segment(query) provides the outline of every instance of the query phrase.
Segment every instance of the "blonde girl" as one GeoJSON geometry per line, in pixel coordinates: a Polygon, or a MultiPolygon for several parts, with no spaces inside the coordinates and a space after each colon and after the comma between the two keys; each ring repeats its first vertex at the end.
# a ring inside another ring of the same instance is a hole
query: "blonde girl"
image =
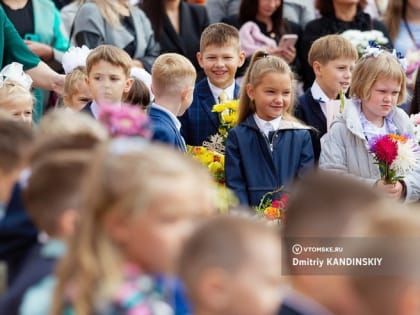
{"type": "Polygon", "coordinates": [[[321,140],[320,167],[340,173],[349,174],[377,188],[393,199],[419,200],[420,194],[420,187],[418,170],[407,176],[394,184],[386,184],[380,177],[380,172],[369,150],[368,142],[376,137],[391,133],[396,134],[407,134],[413,137],[413,128],[406,113],[396,105],[406,102],[406,76],[404,70],[397,57],[389,52],[375,48],[369,53],[362,57],[356,64],[350,89],[352,100],[346,101],[344,112],[331,126],[330,130],[321,140]]]}
{"type": "Polygon", "coordinates": [[[88,87],[86,83],[86,67],[81,66],[74,69],[73,71],[66,75],[64,85],[63,102],[65,106],[70,108],[76,111],[80,111],[92,100],[92,96],[88,87]]]}
{"type": "Polygon", "coordinates": [[[16,81],[5,81],[0,89],[0,108],[7,111],[11,113],[16,120],[21,121],[28,124],[32,124],[33,112],[34,98],[31,92],[16,81]]]}
{"type": "Polygon", "coordinates": [[[146,275],[163,274],[170,274],[174,271],[176,259],[184,238],[188,236],[199,219],[204,217],[212,211],[212,181],[205,169],[172,149],[153,144],[125,142],[129,140],[119,139],[97,149],[95,163],[88,174],[85,189],[85,212],[80,221],[80,226],[58,271],[58,281],[52,307],[52,314],[60,315],[64,312],[73,311],[77,315],[102,314],[135,314],[128,312],[145,311],[149,314],[166,314],[161,294],[156,288],[155,283],[146,275]],[[136,151],[127,151],[131,147],[137,147],[136,151]]]}
{"type": "MultiPolygon", "coordinates": [[[[238,125],[230,131],[226,144],[226,164],[225,169],[227,186],[235,192],[241,203],[253,206],[258,205],[262,196],[268,192],[277,190],[281,187],[287,185],[295,178],[301,175],[302,171],[313,166],[313,150],[308,127],[303,125],[293,116],[294,96],[293,74],[287,63],[279,57],[267,55],[264,51],[257,51],[253,56],[243,82],[240,99],[238,125]]],[[[286,186],[283,191],[288,191],[286,186]]]]}

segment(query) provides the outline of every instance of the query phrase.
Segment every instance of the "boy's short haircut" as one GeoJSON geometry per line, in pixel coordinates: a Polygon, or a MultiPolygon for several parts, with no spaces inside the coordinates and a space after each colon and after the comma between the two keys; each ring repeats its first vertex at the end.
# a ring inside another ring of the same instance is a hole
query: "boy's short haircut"
{"type": "Polygon", "coordinates": [[[31,127],[27,124],[14,120],[11,115],[1,114],[0,117],[0,169],[5,172],[12,171],[19,167],[28,152],[29,152],[30,146],[34,138],[34,135],[31,127]]]}
{"type": "Polygon", "coordinates": [[[203,31],[201,35],[200,42],[200,52],[203,53],[206,48],[211,45],[217,46],[219,47],[227,45],[235,46],[239,53],[240,49],[240,39],[238,30],[234,27],[230,25],[223,23],[213,23],[206,27],[203,31]]]}
{"type": "Polygon", "coordinates": [[[181,253],[179,263],[179,273],[186,286],[189,296],[194,303],[198,302],[197,289],[197,285],[202,274],[211,268],[220,268],[228,273],[233,274],[248,261],[250,257],[254,255],[251,240],[263,236],[273,237],[273,239],[278,239],[279,249],[281,248],[280,233],[276,228],[267,226],[264,222],[250,218],[235,216],[218,216],[210,220],[198,229],[186,242],[181,253]]]}
{"type": "Polygon", "coordinates": [[[159,56],[155,61],[152,67],[152,82],[153,92],[156,96],[167,95],[176,95],[188,84],[193,86],[196,78],[196,71],[190,60],[180,54],[174,53],[167,53],[159,56]]]}
{"type": "Polygon", "coordinates": [[[312,44],[308,54],[308,63],[312,66],[315,61],[317,61],[322,64],[325,64],[331,61],[335,60],[339,58],[345,58],[357,60],[358,58],[358,54],[357,50],[352,43],[340,35],[327,35],[317,39],[312,44]]]}
{"type": "Polygon", "coordinates": [[[31,166],[31,174],[29,178],[27,187],[23,191],[25,206],[29,214],[39,229],[46,232],[50,236],[55,236],[59,231],[57,230],[59,217],[67,210],[80,210],[81,206],[81,187],[85,172],[91,160],[91,153],[84,151],[65,151],[61,152],[57,152],[49,156],[45,156],[31,166]]]}
{"type": "Polygon", "coordinates": [[[91,51],[88,56],[86,62],[86,66],[87,74],[89,75],[94,65],[101,61],[104,61],[118,67],[121,67],[128,79],[132,65],[132,60],[130,56],[124,50],[112,45],[100,45],[91,51]]]}

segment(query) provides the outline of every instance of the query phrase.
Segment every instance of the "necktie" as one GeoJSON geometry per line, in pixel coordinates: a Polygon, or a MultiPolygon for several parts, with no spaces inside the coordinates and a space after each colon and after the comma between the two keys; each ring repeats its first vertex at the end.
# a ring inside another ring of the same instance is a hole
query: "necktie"
{"type": "Polygon", "coordinates": [[[222,91],[219,95],[218,100],[219,98],[219,103],[223,103],[227,101],[228,100],[227,93],[226,95],[225,91],[222,91]]]}
{"type": "Polygon", "coordinates": [[[264,132],[267,137],[269,137],[269,133],[273,131],[274,131],[274,129],[271,123],[267,122],[264,125],[264,132]]]}

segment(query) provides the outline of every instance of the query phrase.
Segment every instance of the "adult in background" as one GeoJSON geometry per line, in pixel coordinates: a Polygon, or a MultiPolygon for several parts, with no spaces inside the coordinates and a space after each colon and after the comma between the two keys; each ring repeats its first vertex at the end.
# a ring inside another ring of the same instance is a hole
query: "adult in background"
{"type": "Polygon", "coordinates": [[[338,34],[350,29],[365,31],[375,29],[381,31],[391,42],[388,31],[383,23],[378,20],[372,19],[369,14],[363,11],[366,1],[362,0],[317,0],[315,6],[319,11],[322,17],[309,22],[304,29],[301,54],[301,59],[303,63],[303,74],[304,90],[310,87],[314,80],[314,74],[307,60],[308,53],[313,41],[325,35],[334,34],[338,34]]]}
{"type": "Polygon", "coordinates": [[[210,22],[210,23],[214,23],[222,21],[222,19],[229,16],[238,14],[239,10],[240,0],[207,0],[206,5],[207,10],[210,22]]]}
{"type": "Polygon", "coordinates": [[[125,50],[134,61],[134,65],[145,69],[150,72],[152,64],[159,54],[159,47],[154,38],[154,34],[149,20],[142,10],[137,7],[131,5],[125,0],[91,0],[81,5],[74,20],[74,31],[72,35],[72,40],[78,46],[85,45],[90,48],[94,48],[99,45],[104,44],[113,45],[125,50]]]}
{"type": "Polygon", "coordinates": [[[179,53],[189,59],[193,64],[197,72],[197,81],[204,77],[204,73],[197,61],[196,54],[200,49],[200,37],[202,32],[209,24],[208,14],[205,6],[189,3],[179,0],[142,0],[142,7],[149,18],[153,29],[156,41],[160,44],[160,53],[179,53]]]}

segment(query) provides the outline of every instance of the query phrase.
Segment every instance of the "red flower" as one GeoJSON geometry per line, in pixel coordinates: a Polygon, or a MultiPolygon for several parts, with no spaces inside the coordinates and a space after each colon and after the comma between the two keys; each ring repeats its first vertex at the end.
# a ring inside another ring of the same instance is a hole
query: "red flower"
{"type": "Polygon", "coordinates": [[[388,164],[390,164],[396,159],[398,152],[398,146],[396,141],[395,141],[387,135],[379,138],[375,140],[371,147],[371,152],[375,154],[376,158],[379,162],[384,162],[388,164]]]}

